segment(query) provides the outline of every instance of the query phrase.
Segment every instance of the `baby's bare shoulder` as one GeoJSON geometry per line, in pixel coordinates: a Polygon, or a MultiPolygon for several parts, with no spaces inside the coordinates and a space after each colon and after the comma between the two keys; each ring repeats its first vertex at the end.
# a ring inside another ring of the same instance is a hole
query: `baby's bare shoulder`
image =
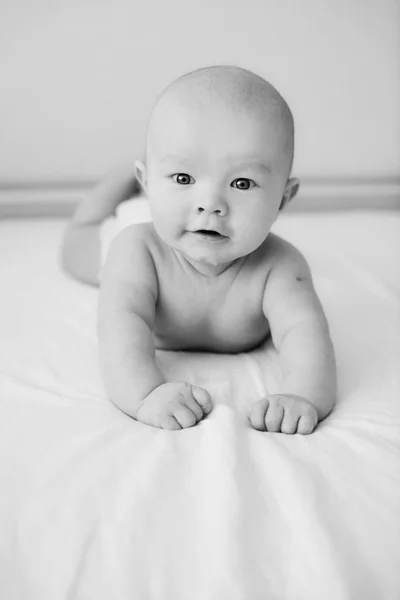
{"type": "Polygon", "coordinates": [[[129,249],[131,246],[138,247],[136,246],[151,247],[152,241],[156,236],[154,226],[152,223],[139,223],[137,224],[133,224],[126,227],[116,236],[113,242],[113,246],[117,246],[122,249],[129,249]]]}
{"type": "Polygon", "coordinates": [[[133,312],[141,316],[148,323],[152,323],[154,319],[154,314],[158,293],[158,280],[151,250],[154,229],[151,224],[139,224],[126,227],[116,237],[111,246],[103,270],[100,291],[99,314],[101,319],[113,318],[116,313],[133,312]]]}
{"type": "Polygon", "coordinates": [[[112,243],[106,259],[102,274],[102,279],[103,283],[109,281],[113,284],[117,281],[134,281],[148,279],[154,279],[153,273],[154,271],[153,248],[156,243],[156,234],[152,223],[140,223],[131,225],[123,229],[115,238],[112,243]]]}
{"type": "Polygon", "coordinates": [[[267,238],[254,254],[253,261],[263,270],[268,274],[272,271],[289,274],[295,272],[308,272],[309,270],[307,262],[301,252],[294,246],[286,240],[270,232],[267,238]]]}
{"type": "Polygon", "coordinates": [[[140,223],[130,225],[126,227],[116,236],[111,245],[110,250],[107,256],[106,263],[118,263],[127,265],[132,261],[136,263],[146,258],[153,257],[157,252],[157,248],[159,245],[159,239],[156,233],[153,223],[140,223]]]}
{"type": "Polygon", "coordinates": [[[276,234],[270,233],[265,242],[266,247],[266,251],[273,262],[278,262],[287,261],[293,263],[305,261],[305,259],[301,252],[292,244],[276,234]]]}

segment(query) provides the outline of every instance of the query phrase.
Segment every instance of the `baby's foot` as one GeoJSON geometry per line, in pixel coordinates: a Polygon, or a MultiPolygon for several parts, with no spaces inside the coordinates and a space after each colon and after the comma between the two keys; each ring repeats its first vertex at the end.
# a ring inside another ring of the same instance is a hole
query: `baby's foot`
{"type": "Polygon", "coordinates": [[[77,225],[95,224],[99,224],[107,218],[115,214],[116,209],[119,204],[132,197],[140,194],[141,188],[139,183],[136,177],[134,168],[130,167],[122,167],[112,172],[89,192],[76,211],[73,217],[73,223],[77,225]]]}

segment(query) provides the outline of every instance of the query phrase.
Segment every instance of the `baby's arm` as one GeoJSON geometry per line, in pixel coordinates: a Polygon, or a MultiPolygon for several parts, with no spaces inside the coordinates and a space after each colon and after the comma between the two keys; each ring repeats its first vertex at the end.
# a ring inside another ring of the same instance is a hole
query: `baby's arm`
{"type": "Polygon", "coordinates": [[[266,398],[256,407],[255,422],[260,425],[264,415],[264,423],[269,431],[281,431],[287,433],[311,433],[318,421],[324,419],[332,410],[336,396],[336,367],[334,351],[326,318],[312,282],[310,270],[303,256],[292,246],[282,241],[278,242],[280,249],[275,256],[265,289],[263,301],[263,311],[269,322],[273,342],[278,352],[283,378],[283,383],[281,393],[266,398]]]}
{"type": "Polygon", "coordinates": [[[112,244],[102,275],[98,315],[98,325],[100,364],[105,386],[113,402],[124,412],[134,418],[147,424],[162,428],[177,429],[194,425],[211,409],[211,401],[207,391],[184,382],[166,383],[162,373],[156,364],[153,331],[157,298],[157,279],[154,264],[149,250],[139,227],[133,226],[120,233],[112,244]]]}

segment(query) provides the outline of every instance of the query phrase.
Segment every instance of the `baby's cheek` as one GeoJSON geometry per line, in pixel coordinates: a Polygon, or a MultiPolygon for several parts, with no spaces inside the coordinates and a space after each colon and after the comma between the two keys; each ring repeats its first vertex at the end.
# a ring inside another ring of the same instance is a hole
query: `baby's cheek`
{"type": "Polygon", "coordinates": [[[248,220],[237,228],[237,239],[240,240],[244,250],[246,255],[256,250],[264,241],[268,234],[270,227],[267,223],[261,222],[257,220],[248,220]]]}
{"type": "Polygon", "coordinates": [[[233,215],[238,226],[249,241],[253,238],[255,243],[260,244],[265,238],[275,220],[276,215],[264,198],[253,201],[249,201],[235,207],[239,210],[233,212],[232,217],[233,215]]]}
{"type": "Polygon", "coordinates": [[[167,244],[174,247],[179,240],[180,240],[185,229],[184,224],[174,213],[175,212],[169,210],[164,207],[161,208],[157,207],[152,213],[154,226],[160,238],[167,244]]]}
{"type": "Polygon", "coordinates": [[[162,229],[165,227],[169,227],[173,214],[173,208],[167,196],[161,194],[162,190],[160,190],[157,194],[157,190],[153,190],[152,194],[148,196],[150,208],[155,226],[158,228],[162,229]]]}

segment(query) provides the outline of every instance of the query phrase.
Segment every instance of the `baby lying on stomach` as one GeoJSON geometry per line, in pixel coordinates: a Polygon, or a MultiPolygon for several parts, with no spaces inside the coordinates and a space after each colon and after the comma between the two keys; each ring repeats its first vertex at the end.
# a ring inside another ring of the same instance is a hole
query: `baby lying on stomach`
{"type": "Polygon", "coordinates": [[[211,67],[191,72],[171,84],[156,101],[147,129],[145,163],[135,162],[136,173],[120,173],[100,184],[78,209],[67,231],[63,248],[64,267],[79,279],[96,285],[100,264],[99,228],[103,220],[113,214],[117,205],[139,190],[138,182],[148,199],[153,222],[128,226],[114,240],[102,271],[98,320],[100,363],[105,386],[113,402],[128,415],[145,424],[166,429],[179,429],[193,426],[212,410],[212,400],[207,390],[187,382],[166,382],[155,360],[155,349],[190,350],[231,353],[253,350],[270,335],[279,357],[284,382],[279,394],[269,395],[253,404],[249,418],[253,427],[262,431],[309,434],[332,409],[336,394],[336,373],[334,352],[325,315],[313,286],[309,268],[303,256],[289,243],[269,232],[280,211],[296,194],[300,181],[290,177],[294,150],[294,130],[292,114],[284,99],[268,82],[251,72],[234,67],[211,67]]]}

